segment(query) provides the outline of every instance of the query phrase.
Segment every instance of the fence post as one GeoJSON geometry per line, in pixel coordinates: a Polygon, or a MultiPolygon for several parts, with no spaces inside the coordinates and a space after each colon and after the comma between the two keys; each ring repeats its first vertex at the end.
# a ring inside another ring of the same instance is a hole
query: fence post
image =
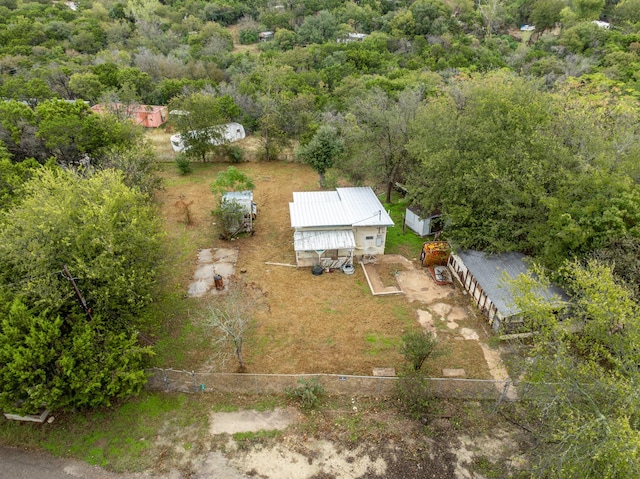
{"type": "Polygon", "coordinates": [[[507,396],[510,386],[510,380],[506,380],[504,385],[503,390],[498,399],[494,407],[494,412],[496,412],[498,408],[503,401],[507,396]]]}

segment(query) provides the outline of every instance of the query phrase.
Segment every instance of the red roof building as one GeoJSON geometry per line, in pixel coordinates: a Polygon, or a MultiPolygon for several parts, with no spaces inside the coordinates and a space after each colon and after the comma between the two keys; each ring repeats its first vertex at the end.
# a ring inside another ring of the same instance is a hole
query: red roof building
{"type": "Polygon", "coordinates": [[[115,114],[122,118],[127,118],[144,127],[149,128],[156,128],[167,122],[168,116],[168,109],[166,106],[148,105],[126,105],[118,103],[110,104],[96,104],[90,108],[96,113],[102,113],[107,112],[115,114]]]}

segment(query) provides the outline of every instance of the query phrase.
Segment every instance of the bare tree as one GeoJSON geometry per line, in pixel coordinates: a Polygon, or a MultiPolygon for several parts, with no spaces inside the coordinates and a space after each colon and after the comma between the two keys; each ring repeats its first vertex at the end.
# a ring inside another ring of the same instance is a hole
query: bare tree
{"type": "Polygon", "coordinates": [[[482,16],[486,26],[486,37],[491,38],[493,31],[496,30],[502,21],[504,6],[504,0],[482,0],[478,5],[478,10],[482,16]]]}
{"type": "Polygon", "coordinates": [[[220,333],[215,342],[223,348],[225,344],[232,343],[235,356],[238,362],[238,372],[246,371],[243,355],[243,349],[245,334],[253,322],[252,315],[257,306],[255,298],[251,291],[239,281],[229,284],[227,293],[218,296],[208,305],[204,315],[205,324],[212,327],[220,333]]]}

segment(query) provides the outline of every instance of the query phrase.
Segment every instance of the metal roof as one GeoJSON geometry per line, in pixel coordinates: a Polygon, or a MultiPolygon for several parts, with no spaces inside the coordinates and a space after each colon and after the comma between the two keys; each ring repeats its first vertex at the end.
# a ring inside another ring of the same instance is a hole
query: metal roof
{"type": "Polygon", "coordinates": [[[289,203],[291,219],[291,226],[295,228],[314,227],[359,226],[393,226],[393,222],[370,187],[350,187],[346,188],[337,188],[335,192],[293,192],[294,201],[289,203]]]}
{"type": "Polygon", "coordinates": [[[223,201],[230,201],[234,200],[239,201],[253,201],[253,192],[250,190],[246,190],[244,191],[235,191],[227,192],[223,193],[222,198],[223,201]]]}
{"type": "MultiPolygon", "coordinates": [[[[509,317],[521,312],[515,305],[514,298],[507,281],[517,278],[521,274],[529,274],[529,269],[524,260],[525,254],[514,252],[489,255],[483,252],[471,250],[466,250],[456,253],[473,276],[485,293],[491,300],[503,317],[509,317]]],[[[564,292],[556,286],[535,292],[548,301],[556,301],[565,297],[564,292]]]]}
{"type": "Polygon", "coordinates": [[[352,230],[332,230],[330,231],[300,231],[294,233],[294,251],[321,251],[341,249],[355,249],[355,239],[352,230]]]}

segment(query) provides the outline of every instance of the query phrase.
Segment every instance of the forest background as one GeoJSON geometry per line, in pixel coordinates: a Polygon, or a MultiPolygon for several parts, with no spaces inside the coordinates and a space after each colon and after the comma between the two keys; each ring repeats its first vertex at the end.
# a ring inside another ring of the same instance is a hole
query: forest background
{"type": "MultiPolygon", "coordinates": [[[[640,0],[529,0],[306,1],[188,1],[68,2],[0,0],[0,205],[2,209],[0,237],[0,351],[1,405],[25,412],[46,403],[61,408],[98,406],[139,391],[145,379],[141,369],[152,349],[139,343],[161,259],[156,253],[162,237],[153,204],[153,192],[160,186],[155,171],[155,155],[140,129],[126,120],[126,112],[139,104],[164,105],[184,113],[175,125],[183,133],[236,120],[260,141],[260,160],[291,159],[308,162],[328,188],[342,175],[353,184],[374,184],[390,202],[392,189],[401,184],[421,211],[442,213],[447,219],[446,237],[457,247],[495,252],[522,251],[540,264],[540,275],[564,285],[574,302],[564,324],[575,322],[580,333],[569,334],[529,293],[521,295],[540,334],[532,348],[528,379],[533,383],[563,385],[538,397],[540,434],[554,454],[539,454],[540,471],[575,471],[586,456],[597,473],[614,468],[613,477],[637,477],[640,414],[639,381],[640,209],[640,0]],[[84,279],[92,310],[80,307],[59,286],[68,280],[60,268],[67,264],[84,279]],[[99,102],[113,106],[110,115],[95,115],[88,107],[99,102]],[[544,402],[560,395],[566,402],[544,402]]],[[[177,158],[185,171],[195,161],[242,161],[241,150],[204,141],[177,158]]]]}

